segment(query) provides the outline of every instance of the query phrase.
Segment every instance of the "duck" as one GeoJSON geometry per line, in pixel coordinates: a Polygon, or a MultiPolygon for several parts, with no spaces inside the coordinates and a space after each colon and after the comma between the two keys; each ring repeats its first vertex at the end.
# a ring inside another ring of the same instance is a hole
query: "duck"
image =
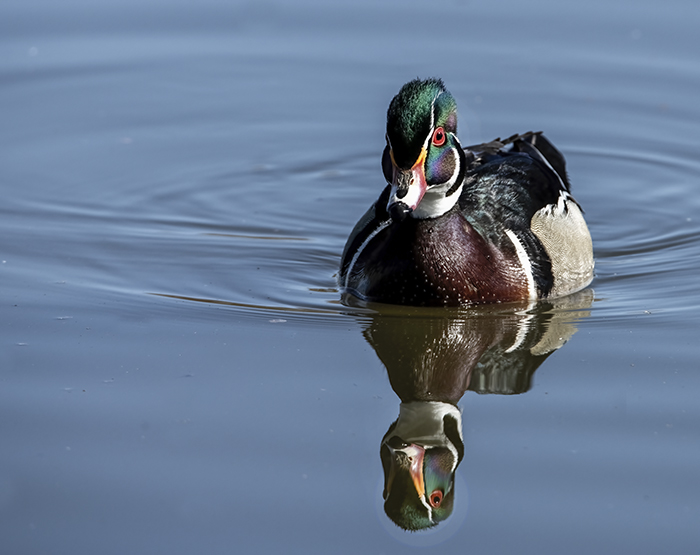
{"type": "Polygon", "coordinates": [[[387,111],[385,146],[381,160],[386,186],[349,235],[342,254],[338,278],[341,294],[367,302],[415,306],[458,306],[482,303],[524,302],[565,296],[586,288],[594,278],[593,243],[580,205],[572,196],[564,157],[541,132],[528,132],[463,148],[457,136],[457,104],[441,79],[433,78],[408,81],[392,100],[387,111]]]}

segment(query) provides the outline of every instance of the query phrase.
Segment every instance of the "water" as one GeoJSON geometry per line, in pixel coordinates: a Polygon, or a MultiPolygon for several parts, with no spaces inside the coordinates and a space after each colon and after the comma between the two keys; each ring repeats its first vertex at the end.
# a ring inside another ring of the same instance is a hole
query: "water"
{"type": "Polygon", "coordinates": [[[0,262],[2,347],[0,353],[0,536],[4,553],[229,553],[233,552],[394,553],[413,545],[483,553],[689,553],[700,543],[698,312],[700,305],[700,126],[700,49],[696,37],[700,11],[693,2],[578,3],[444,2],[233,3],[223,2],[35,2],[5,1],[0,9],[0,262]],[[342,305],[334,277],[346,236],[383,185],[380,164],[386,106],[403,82],[417,76],[441,76],[459,103],[461,141],[469,144],[532,129],[544,131],[566,155],[574,194],[584,208],[594,242],[597,276],[587,294],[566,304],[440,311],[342,305]],[[400,399],[418,395],[409,371],[438,373],[449,396],[460,398],[465,454],[456,474],[453,515],[432,531],[412,534],[398,529],[383,513],[380,441],[399,413],[400,399]]]}

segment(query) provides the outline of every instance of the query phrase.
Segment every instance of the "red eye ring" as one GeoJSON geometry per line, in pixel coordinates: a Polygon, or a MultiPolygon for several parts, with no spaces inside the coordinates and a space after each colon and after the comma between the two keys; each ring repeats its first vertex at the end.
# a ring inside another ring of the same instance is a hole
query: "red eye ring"
{"type": "Polygon", "coordinates": [[[435,490],[430,494],[429,499],[429,503],[431,507],[435,508],[439,507],[443,499],[443,492],[440,490],[435,490]]]}
{"type": "Polygon", "coordinates": [[[445,142],[446,138],[444,130],[442,127],[437,127],[433,133],[432,142],[434,146],[442,146],[445,142]]]}

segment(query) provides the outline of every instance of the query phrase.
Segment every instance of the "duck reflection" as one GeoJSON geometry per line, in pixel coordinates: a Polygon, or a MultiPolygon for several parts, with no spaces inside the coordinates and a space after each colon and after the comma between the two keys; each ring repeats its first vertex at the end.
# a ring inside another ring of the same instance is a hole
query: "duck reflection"
{"type": "Polygon", "coordinates": [[[575,321],[586,316],[593,300],[593,291],[587,290],[561,300],[548,302],[517,312],[487,308],[457,313],[415,311],[375,316],[363,333],[387,369],[392,388],[401,400],[398,419],[390,426],[381,443],[380,453],[384,474],[384,511],[400,527],[408,531],[433,527],[450,516],[453,512],[455,472],[464,457],[461,410],[456,406],[467,389],[483,394],[521,394],[529,389],[535,371],[550,354],[562,346],[576,331],[575,321]]]}

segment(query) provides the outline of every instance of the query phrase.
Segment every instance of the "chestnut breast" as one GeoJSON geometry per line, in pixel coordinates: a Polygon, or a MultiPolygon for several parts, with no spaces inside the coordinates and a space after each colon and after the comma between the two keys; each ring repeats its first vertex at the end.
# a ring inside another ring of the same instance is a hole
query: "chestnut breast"
{"type": "Polygon", "coordinates": [[[480,236],[460,212],[455,210],[440,218],[423,220],[410,218],[399,224],[393,223],[372,239],[373,245],[358,259],[355,270],[365,273],[357,292],[370,301],[427,306],[446,305],[458,305],[474,302],[514,301],[528,298],[527,278],[513,246],[498,248],[480,236]]]}

